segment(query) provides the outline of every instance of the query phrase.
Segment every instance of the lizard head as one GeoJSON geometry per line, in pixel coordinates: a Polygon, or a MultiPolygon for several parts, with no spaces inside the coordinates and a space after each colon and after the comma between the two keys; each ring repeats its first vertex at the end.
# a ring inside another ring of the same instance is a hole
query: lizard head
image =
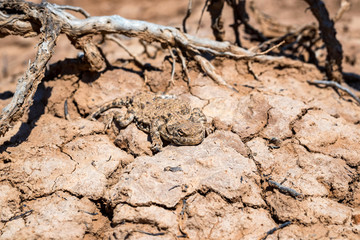
{"type": "Polygon", "coordinates": [[[205,137],[205,129],[202,123],[195,122],[188,120],[182,120],[184,121],[176,122],[171,124],[167,123],[160,127],[160,131],[161,137],[168,141],[169,141],[177,145],[196,145],[202,142],[205,137]]]}

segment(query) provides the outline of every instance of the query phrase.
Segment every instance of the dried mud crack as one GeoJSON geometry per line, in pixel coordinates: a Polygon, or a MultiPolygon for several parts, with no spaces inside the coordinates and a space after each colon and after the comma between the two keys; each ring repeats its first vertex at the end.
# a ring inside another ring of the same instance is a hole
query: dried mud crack
{"type": "MultiPolygon", "coordinates": [[[[360,232],[360,149],[360,112],[358,104],[330,88],[321,88],[307,82],[328,78],[345,87],[346,76],[352,75],[356,82],[360,53],[357,13],[360,7],[355,4],[346,12],[349,1],[343,0],[341,7],[329,1],[316,6],[320,1],[205,1],[122,1],[116,4],[105,1],[84,4],[76,0],[73,4],[85,7],[89,14],[80,8],[49,3],[42,4],[11,1],[0,3],[0,37],[4,37],[0,55],[0,107],[5,109],[0,118],[0,155],[0,239],[261,239],[357,239],[360,232]],[[132,96],[140,92],[171,95],[202,111],[215,130],[198,145],[180,146],[165,142],[161,153],[152,153],[149,135],[133,124],[123,127],[113,124],[104,131],[103,115],[96,122],[85,119],[95,108],[110,100],[132,96]],[[40,39],[23,39],[22,36],[40,36],[40,39]],[[351,52],[352,60],[340,60],[351,52]],[[48,30],[51,25],[59,27],[52,32],[48,30]],[[311,11],[298,11],[311,5],[311,11]],[[35,59],[33,46],[39,46],[35,59]],[[29,91],[18,89],[30,85],[29,91]],[[179,28],[182,21],[184,32],[179,28]],[[7,36],[16,34],[22,37],[7,36]]],[[[353,82],[351,88],[355,96],[360,94],[353,82]]]]}

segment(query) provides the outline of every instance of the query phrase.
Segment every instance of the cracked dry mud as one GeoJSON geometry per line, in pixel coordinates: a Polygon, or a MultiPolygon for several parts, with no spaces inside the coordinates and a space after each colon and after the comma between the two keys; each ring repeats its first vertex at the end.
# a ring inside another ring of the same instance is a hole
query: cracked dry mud
{"type": "MultiPolygon", "coordinates": [[[[307,79],[320,79],[324,76],[313,66],[303,63],[301,68],[282,67],[275,64],[253,63],[253,69],[259,76],[259,82],[248,73],[246,62],[221,59],[216,67],[226,80],[237,89],[238,93],[216,84],[190,63],[190,87],[183,79],[180,63],[176,64],[175,85],[167,88],[171,73],[171,63],[164,61],[165,52],[153,60],[142,56],[163,71],[146,71],[147,83],[133,62],[115,62],[117,58],[129,58],[111,45],[105,51],[116,67],[99,75],[87,73],[61,73],[55,78],[44,81],[40,86],[28,115],[0,140],[0,239],[176,239],[184,236],[190,239],[262,239],[269,230],[291,220],[290,225],[270,235],[266,239],[358,239],[360,234],[360,147],[360,108],[346,96],[342,97],[331,89],[322,89],[306,84],[307,79]],[[198,146],[183,146],[165,145],[162,152],[152,155],[148,135],[132,124],[120,130],[113,126],[105,132],[103,122],[85,120],[86,115],[103,103],[118,97],[125,97],[140,91],[163,91],[167,89],[167,94],[173,94],[203,111],[217,129],[198,146]],[[302,198],[295,198],[269,186],[266,180],[271,176],[273,180],[302,194],[302,198]],[[71,120],[65,120],[63,102],[67,99],[71,120]]],[[[16,76],[1,77],[0,92],[14,91],[16,76]]],[[[18,39],[11,47],[34,50],[28,40],[18,39]]],[[[67,45],[59,41],[57,51],[59,60],[67,57],[67,45]]],[[[23,70],[16,57],[9,55],[15,75],[23,70]]],[[[5,106],[11,99],[1,94],[0,107],[5,106]]],[[[130,48],[136,52],[139,47],[137,41],[129,41],[130,48]]],[[[152,18],[159,20],[148,11],[148,20],[152,18]]],[[[173,22],[180,22],[183,15],[179,15],[173,22]]],[[[359,43],[356,49],[360,58],[359,43]]]]}

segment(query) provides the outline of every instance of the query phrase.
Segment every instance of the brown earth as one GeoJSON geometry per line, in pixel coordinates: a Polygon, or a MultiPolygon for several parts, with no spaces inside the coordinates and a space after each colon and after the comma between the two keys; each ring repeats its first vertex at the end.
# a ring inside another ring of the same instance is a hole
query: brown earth
{"type": "MultiPolygon", "coordinates": [[[[247,62],[216,58],[213,62],[218,71],[238,92],[216,84],[199,70],[195,63],[189,62],[191,82],[187,85],[180,63],[176,63],[175,84],[168,87],[172,67],[166,51],[159,51],[154,59],[148,58],[136,38],[122,40],[132,52],[160,70],[142,72],[125,52],[114,44],[107,41],[103,46],[104,53],[115,68],[98,74],[74,71],[65,59],[76,57],[77,53],[66,38],[59,38],[51,64],[61,60],[59,67],[41,83],[35,95],[33,105],[20,122],[0,140],[0,239],[252,239],[262,239],[270,229],[290,221],[291,224],[269,235],[266,239],[360,239],[360,106],[346,95],[340,95],[331,88],[320,88],[310,85],[305,81],[325,78],[315,66],[298,61],[297,67],[283,63],[253,63],[252,67],[258,78],[249,73],[247,62]],[[162,152],[153,155],[149,148],[148,136],[133,124],[124,129],[111,128],[105,132],[102,121],[88,121],[84,117],[99,105],[116,97],[128,96],[138,91],[166,92],[190,102],[192,106],[201,108],[217,129],[198,146],[165,146],[162,152]],[[301,197],[294,197],[269,185],[269,179],[301,193],[301,197]],[[68,103],[70,119],[66,120],[64,114],[64,101],[68,103]]],[[[91,15],[108,15],[117,14],[127,18],[144,20],[164,25],[180,27],[188,1],[165,0],[151,1],[98,1],[62,0],[55,3],[84,7],[91,15]]],[[[1,38],[0,81],[0,109],[9,103],[15,90],[17,80],[35,54],[37,39],[24,39],[20,37],[1,38]]],[[[344,52],[344,72],[360,74],[360,0],[353,0],[351,9],[336,26],[344,52]]],[[[304,1],[255,0],[260,9],[282,22],[299,26],[315,20],[304,1]]],[[[189,33],[194,35],[204,1],[196,0],[188,24],[189,33]]],[[[206,12],[197,36],[212,38],[209,17],[206,12]]],[[[233,22],[230,8],[225,8],[226,40],[234,40],[229,24],[233,22]]],[[[340,1],[326,1],[331,15],[337,11],[340,1]]],[[[156,52],[156,47],[150,47],[149,51],[156,52]]],[[[252,44],[243,37],[244,44],[252,44]]]]}

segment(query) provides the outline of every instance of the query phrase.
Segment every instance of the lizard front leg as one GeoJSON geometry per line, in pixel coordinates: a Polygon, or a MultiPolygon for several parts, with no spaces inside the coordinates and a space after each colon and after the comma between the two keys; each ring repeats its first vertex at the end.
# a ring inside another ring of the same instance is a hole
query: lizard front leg
{"type": "Polygon", "coordinates": [[[125,128],[127,126],[132,122],[133,122],[134,118],[134,114],[132,112],[128,111],[127,111],[125,115],[118,113],[117,112],[114,116],[114,120],[121,128],[125,128]]]}
{"type": "Polygon", "coordinates": [[[195,123],[201,123],[205,130],[207,136],[212,133],[214,132],[214,127],[212,123],[208,123],[205,114],[198,108],[194,108],[191,113],[190,117],[190,121],[194,122],[195,123]]]}
{"type": "Polygon", "coordinates": [[[129,125],[134,119],[134,114],[133,114],[128,111],[124,114],[116,111],[116,112],[113,111],[106,114],[105,117],[104,124],[105,122],[105,129],[108,129],[113,121],[118,124],[119,127],[123,128],[129,125]]]}
{"type": "Polygon", "coordinates": [[[190,118],[189,120],[196,123],[200,123],[205,124],[207,121],[205,114],[198,108],[194,108],[191,113],[190,118]]]}
{"type": "Polygon", "coordinates": [[[160,119],[155,119],[155,120],[151,122],[150,129],[150,136],[152,143],[151,149],[153,152],[157,152],[161,151],[163,142],[162,143],[160,131],[159,132],[160,127],[165,123],[160,119]]]}

